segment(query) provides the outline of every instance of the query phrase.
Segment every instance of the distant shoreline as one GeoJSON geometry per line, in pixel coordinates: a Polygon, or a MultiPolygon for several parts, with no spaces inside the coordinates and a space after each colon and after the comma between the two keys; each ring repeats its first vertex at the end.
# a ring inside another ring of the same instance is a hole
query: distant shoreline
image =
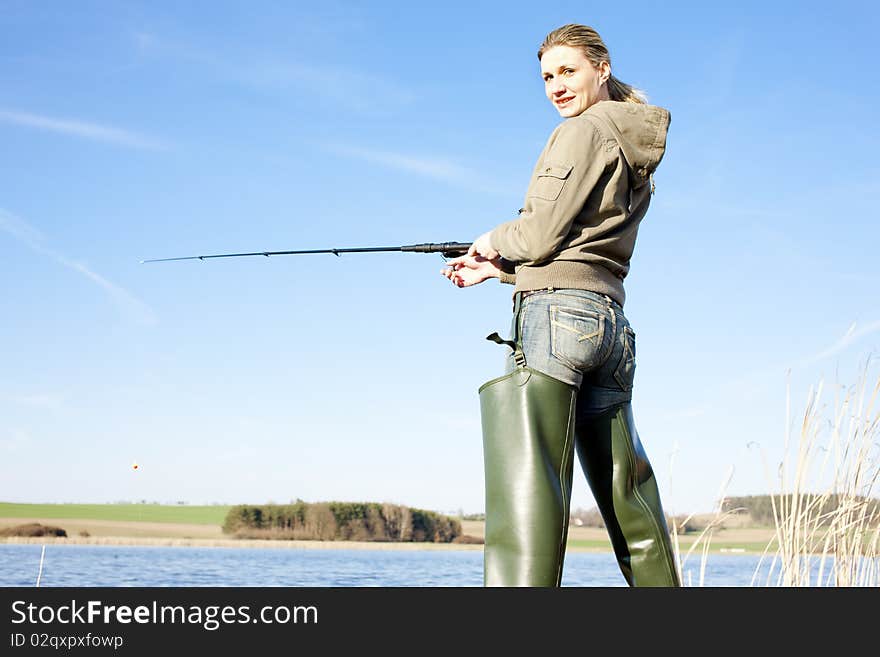
{"type": "Polygon", "coordinates": [[[44,537],[0,537],[0,543],[13,544],[140,546],[145,547],[201,547],[291,549],[344,549],[367,550],[483,550],[483,544],[452,543],[410,542],[323,541],[311,540],[231,539],[195,538],[129,537],[105,536],[83,537],[78,536],[64,537],[48,536],[44,537]]]}
{"type": "MultiPolygon", "coordinates": [[[[0,517],[0,529],[30,523],[60,527],[67,532],[67,537],[47,536],[16,536],[0,537],[0,543],[74,545],[154,546],[159,547],[213,547],[290,549],[427,550],[445,549],[464,550],[482,550],[482,544],[461,543],[353,541],[340,540],[334,541],[278,539],[258,539],[234,538],[224,534],[220,526],[213,524],[126,521],[79,518],[15,517],[0,517]]],[[[482,522],[465,531],[474,536],[482,537],[482,522]]]]}
{"type": "MultiPolygon", "coordinates": [[[[34,522],[62,527],[67,533],[67,537],[0,537],[0,544],[93,545],[163,547],[204,547],[233,548],[353,550],[422,550],[483,551],[483,544],[474,543],[394,542],[337,540],[333,541],[276,539],[237,539],[224,534],[220,526],[215,524],[109,520],[77,518],[56,518],[44,517],[0,517],[0,528],[34,522]]],[[[772,528],[750,527],[717,528],[709,545],[709,552],[715,554],[747,554],[760,555],[774,535],[772,528]]],[[[612,549],[605,529],[572,525],[569,530],[567,552],[610,553],[612,549]]],[[[484,538],[485,526],[483,521],[463,520],[462,525],[463,534],[479,538],[484,538]]],[[[678,537],[679,548],[684,556],[690,548],[698,535],[688,534],[678,537]]]]}
{"type": "MultiPolygon", "coordinates": [[[[242,548],[251,549],[353,550],[406,551],[482,551],[484,546],[480,544],[420,542],[392,542],[289,540],[251,539],[200,539],[145,537],[113,537],[109,536],[93,537],[0,537],[0,544],[71,545],[146,547],[242,548]]],[[[710,545],[709,554],[731,554],[759,556],[763,550],[740,548],[717,548],[710,545]]],[[[611,548],[568,545],[566,553],[612,553],[611,548]]],[[[682,552],[686,551],[686,546],[682,546],[682,552]]]]}

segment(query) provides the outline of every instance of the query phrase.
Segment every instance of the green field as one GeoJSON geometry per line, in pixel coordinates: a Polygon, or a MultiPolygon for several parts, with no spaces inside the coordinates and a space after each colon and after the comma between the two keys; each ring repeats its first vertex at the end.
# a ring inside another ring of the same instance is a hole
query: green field
{"type": "Polygon", "coordinates": [[[0,518],[40,518],[97,520],[118,521],[222,525],[231,506],[225,505],[197,506],[181,505],[137,504],[25,504],[0,502],[0,518]]]}

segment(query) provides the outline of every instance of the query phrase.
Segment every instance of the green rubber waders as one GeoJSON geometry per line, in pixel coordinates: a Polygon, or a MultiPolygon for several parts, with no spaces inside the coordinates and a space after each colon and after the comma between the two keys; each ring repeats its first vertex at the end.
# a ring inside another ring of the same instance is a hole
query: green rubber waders
{"type": "Polygon", "coordinates": [[[630,586],[656,586],[677,587],[681,584],[653,470],[638,437],[630,402],[617,406],[589,420],[579,419],[576,429],[575,444],[585,474],[607,528],[620,569],[630,586]]]}
{"type": "Polygon", "coordinates": [[[491,586],[555,587],[560,585],[567,536],[574,450],[574,423],[576,391],[574,387],[528,367],[518,358],[519,365],[511,373],[485,383],[479,390],[484,450],[486,515],[484,557],[484,585],[491,586]]]}

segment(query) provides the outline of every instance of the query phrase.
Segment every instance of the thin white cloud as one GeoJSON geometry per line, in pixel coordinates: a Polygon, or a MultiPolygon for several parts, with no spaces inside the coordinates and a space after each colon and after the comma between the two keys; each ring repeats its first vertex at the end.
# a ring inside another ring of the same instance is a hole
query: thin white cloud
{"type": "Polygon", "coordinates": [[[383,114],[403,106],[410,106],[416,99],[416,93],[393,80],[338,65],[334,65],[316,64],[292,58],[268,57],[260,52],[246,51],[232,54],[172,41],[149,32],[136,32],[132,37],[136,48],[142,56],[170,60],[198,67],[215,78],[252,88],[274,91],[298,88],[316,103],[325,103],[368,114],[383,114]],[[333,84],[327,84],[328,72],[332,72],[333,84]]]}
{"type": "Polygon", "coordinates": [[[333,150],[340,154],[352,157],[433,178],[454,181],[465,179],[473,173],[447,160],[420,157],[397,153],[344,146],[337,146],[333,150]]]}
{"type": "Polygon", "coordinates": [[[441,181],[482,193],[500,194],[507,196],[512,192],[485,178],[487,174],[460,165],[446,159],[370,149],[339,144],[321,145],[326,150],[334,154],[356,159],[432,179],[441,181]]]}
{"type": "Polygon", "coordinates": [[[411,105],[416,99],[415,94],[388,80],[352,70],[336,69],[333,73],[334,85],[327,85],[327,71],[311,65],[295,62],[257,61],[255,62],[228,66],[227,71],[231,77],[247,85],[265,89],[286,89],[290,87],[303,87],[311,91],[317,102],[328,102],[348,106],[352,109],[368,113],[387,111],[403,105],[411,105]]]}
{"type": "Polygon", "coordinates": [[[119,308],[140,322],[146,324],[154,324],[158,321],[154,312],[149,306],[122,287],[110,281],[83,264],[74,260],[43,245],[43,236],[38,230],[23,220],[0,208],[0,229],[24,244],[34,251],[43,255],[89,279],[107,292],[119,308]]]}
{"type": "Polygon", "coordinates": [[[43,240],[43,235],[39,230],[13,215],[0,208],[0,228],[14,237],[34,248],[34,245],[43,240]]]}
{"type": "Polygon", "coordinates": [[[834,343],[825,349],[800,361],[799,365],[807,365],[834,356],[862,338],[873,333],[880,331],[880,319],[869,323],[857,329],[857,323],[854,322],[847,330],[843,336],[834,343]]]}
{"type": "Polygon", "coordinates": [[[717,412],[718,408],[730,407],[731,400],[755,400],[769,393],[774,388],[778,389],[779,383],[792,368],[803,368],[836,355],[840,353],[866,336],[880,332],[880,320],[876,320],[859,327],[855,322],[850,325],[842,337],[826,348],[802,359],[791,365],[770,366],[749,371],[727,379],[719,384],[709,402],[702,405],[672,410],[660,417],[665,421],[680,419],[691,419],[717,412]]]}
{"type": "Polygon", "coordinates": [[[136,49],[142,56],[157,58],[172,58],[187,63],[215,66],[219,63],[217,58],[204,51],[195,48],[191,46],[173,42],[154,33],[140,31],[132,34],[132,38],[136,49]]]}
{"type": "Polygon", "coordinates": [[[105,142],[136,149],[160,151],[169,149],[169,145],[159,140],[115,127],[69,119],[55,118],[26,112],[12,111],[0,108],[0,121],[16,125],[87,139],[105,142]]]}

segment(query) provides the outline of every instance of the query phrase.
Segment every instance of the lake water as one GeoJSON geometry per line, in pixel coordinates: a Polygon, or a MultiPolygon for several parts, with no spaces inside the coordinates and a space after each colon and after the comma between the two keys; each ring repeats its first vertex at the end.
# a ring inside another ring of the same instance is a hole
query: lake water
{"type": "MultiPolygon", "coordinates": [[[[482,586],[483,552],[478,550],[373,550],[270,548],[101,546],[81,545],[47,545],[40,585],[48,587],[204,586],[305,587],[471,587],[482,586]]],[[[566,557],[562,586],[626,586],[612,553],[585,553],[571,552],[566,557]]],[[[38,544],[0,544],[0,586],[34,586],[38,575],[42,546],[38,544]]],[[[749,586],[759,560],[759,556],[715,554],[708,556],[703,584],[707,586],[749,586]]],[[[684,582],[697,586],[700,581],[700,561],[692,557],[684,566],[684,582]]]]}

